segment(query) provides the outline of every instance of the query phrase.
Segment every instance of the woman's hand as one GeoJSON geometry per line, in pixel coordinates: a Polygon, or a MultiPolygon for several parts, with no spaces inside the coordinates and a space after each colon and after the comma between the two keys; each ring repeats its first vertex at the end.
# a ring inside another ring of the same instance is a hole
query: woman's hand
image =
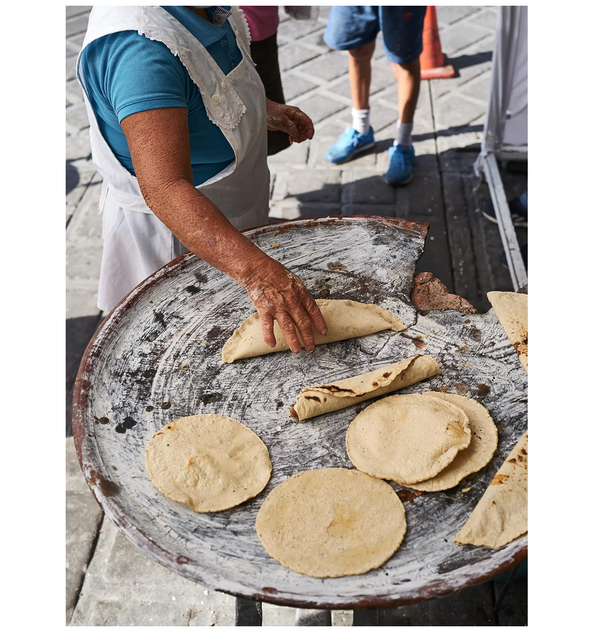
{"type": "Polygon", "coordinates": [[[291,142],[295,142],[299,143],[308,139],[312,139],[314,134],[314,127],[310,118],[302,111],[299,108],[284,104],[281,104],[267,99],[267,130],[287,132],[290,137],[291,142]]]}
{"type": "Polygon", "coordinates": [[[250,278],[243,283],[249,296],[259,313],[261,320],[264,340],[269,346],[274,347],[276,343],[272,322],[276,319],[291,351],[298,354],[301,350],[301,343],[298,338],[296,326],[306,350],[313,351],[315,343],[312,325],[323,335],[327,333],[326,323],[317,305],[308,290],[299,278],[277,261],[265,255],[265,259],[256,265],[250,278]]]}

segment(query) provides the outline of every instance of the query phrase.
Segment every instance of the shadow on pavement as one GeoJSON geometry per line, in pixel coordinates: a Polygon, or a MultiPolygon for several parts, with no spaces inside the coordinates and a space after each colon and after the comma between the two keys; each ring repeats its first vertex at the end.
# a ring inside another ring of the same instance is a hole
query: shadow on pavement
{"type": "Polygon", "coordinates": [[[467,54],[455,57],[448,58],[448,64],[452,65],[458,73],[458,77],[460,77],[460,70],[466,68],[488,62],[492,60],[492,50],[487,52],[483,52],[472,54],[467,54]]]}
{"type": "MultiPolygon", "coordinates": [[[[450,127],[439,131],[417,134],[413,134],[412,138],[414,142],[420,142],[441,137],[446,137],[475,132],[483,133],[483,125],[468,125],[464,126],[450,127]]],[[[379,153],[383,150],[385,150],[393,144],[394,138],[385,139],[376,141],[376,146],[363,153],[367,155],[374,153],[379,153]]],[[[477,145],[477,152],[479,152],[479,145],[477,145]]],[[[454,150],[461,150],[460,147],[454,150]]],[[[468,149],[471,151],[474,149],[468,149]]]]}
{"type": "Polygon", "coordinates": [[[102,319],[100,311],[98,311],[98,316],[93,316],[79,317],[71,319],[67,319],[66,324],[66,437],[72,436],[72,405],[73,391],[76,377],[80,362],[86,347],[94,334],[102,319]]]}
{"type": "MultiPolygon", "coordinates": [[[[415,134],[411,137],[417,142],[440,137],[454,136],[465,133],[479,132],[483,133],[483,125],[467,125],[469,126],[451,127],[439,131],[422,134],[415,134]]],[[[456,150],[461,150],[457,148],[456,150]]]]}
{"type": "Polygon", "coordinates": [[[74,165],[67,161],[66,166],[66,194],[69,194],[79,183],[80,178],[78,169],[74,165]]]}

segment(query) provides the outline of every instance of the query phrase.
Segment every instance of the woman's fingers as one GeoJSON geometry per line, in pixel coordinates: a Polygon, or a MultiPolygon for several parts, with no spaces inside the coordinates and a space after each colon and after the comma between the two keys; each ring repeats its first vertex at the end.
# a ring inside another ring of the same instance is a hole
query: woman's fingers
{"type": "Polygon", "coordinates": [[[275,317],[284,336],[289,347],[292,352],[297,353],[301,353],[301,346],[296,332],[295,325],[289,313],[285,311],[279,311],[275,317]]]}
{"type": "Polygon", "coordinates": [[[293,140],[297,142],[301,140],[302,134],[298,127],[292,118],[288,116],[284,118],[285,126],[284,130],[291,136],[293,140]]]}
{"type": "MultiPolygon", "coordinates": [[[[275,314],[275,318],[272,314],[265,312],[260,313],[262,331],[264,340],[271,349],[275,347],[277,342],[274,333],[274,319],[276,319],[289,347],[293,352],[297,353],[301,352],[302,348],[296,332],[295,325],[300,330],[304,344],[307,345],[307,341],[306,331],[303,332],[287,311],[281,310],[275,314]]],[[[310,325],[310,319],[306,316],[309,323],[310,325]]],[[[314,348],[314,344],[308,350],[314,348]]]]}
{"type": "Polygon", "coordinates": [[[301,132],[302,140],[308,139],[312,139],[314,132],[314,127],[312,121],[309,116],[302,111],[296,107],[292,107],[294,110],[290,114],[290,118],[294,120],[301,132]]]}
{"type": "Polygon", "coordinates": [[[303,301],[305,309],[318,332],[323,335],[327,335],[327,325],[318,306],[311,295],[308,293],[303,301]]]}
{"type": "Polygon", "coordinates": [[[274,328],[273,324],[274,320],[273,316],[269,313],[264,312],[260,312],[261,323],[262,329],[263,337],[266,343],[272,348],[276,346],[276,340],[274,334],[274,328]]]}
{"type": "Polygon", "coordinates": [[[266,112],[267,128],[270,130],[277,130],[284,131],[294,139],[294,141],[300,142],[307,139],[311,139],[314,135],[314,126],[310,117],[299,108],[289,105],[278,103],[267,99],[266,104],[266,112]]]}
{"type": "Polygon", "coordinates": [[[270,130],[278,130],[287,132],[293,142],[301,142],[314,136],[314,126],[310,117],[298,108],[288,105],[277,103],[267,100],[267,128],[270,130]]]}
{"type": "Polygon", "coordinates": [[[307,313],[303,306],[299,305],[292,310],[291,315],[294,322],[302,339],[304,346],[307,351],[312,351],[315,346],[315,340],[313,331],[311,318],[307,313]]]}

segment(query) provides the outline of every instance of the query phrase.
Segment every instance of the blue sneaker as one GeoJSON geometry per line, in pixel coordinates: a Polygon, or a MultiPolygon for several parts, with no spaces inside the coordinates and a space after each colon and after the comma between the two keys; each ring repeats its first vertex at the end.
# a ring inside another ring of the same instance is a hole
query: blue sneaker
{"type": "Polygon", "coordinates": [[[329,148],[325,156],[326,159],[333,163],[340,163],[348,161],[356,155],[375,146],[374,130],[371,126],[367,134],[360,134],[349,125],[342,134],[336,143],[329,148]]]}
{"type": "Polygon", "coordinates": [[[414,145],[401,146],[403,145],[393,145],[388,151],[390,158],[390,164],[384,180],[391,185],[403,185],[409,183],[413,177],[413,165],[415,157],[414,145]]]}

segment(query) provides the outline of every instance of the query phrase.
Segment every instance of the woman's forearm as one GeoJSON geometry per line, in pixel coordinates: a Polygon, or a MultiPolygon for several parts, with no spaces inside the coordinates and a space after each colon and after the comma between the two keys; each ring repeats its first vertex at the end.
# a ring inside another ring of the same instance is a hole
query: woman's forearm
{"type": "Polygon", "coordinates": [[[186,247],[208,263],[229,275],[244,286],[247,279],[251,277],[256,266],[271,259],[232,226],[220,210],[194,187],[189,145],[188,114],[185,108],[167,108],[140,112],[124,118],[121,124],[127,139],[134,167],[142,195],[149,207],[186,247]]]}
{"type": "Polygon", "coordinates": [[[142,189],[147,204],[159,218],[178,238],[185,246],[203,260],[225,273],[245,287],[254,276],[270,259],[266,254],[236,229],[216,206],[187,180],[180,179],[169,183],[142,189]]]}

